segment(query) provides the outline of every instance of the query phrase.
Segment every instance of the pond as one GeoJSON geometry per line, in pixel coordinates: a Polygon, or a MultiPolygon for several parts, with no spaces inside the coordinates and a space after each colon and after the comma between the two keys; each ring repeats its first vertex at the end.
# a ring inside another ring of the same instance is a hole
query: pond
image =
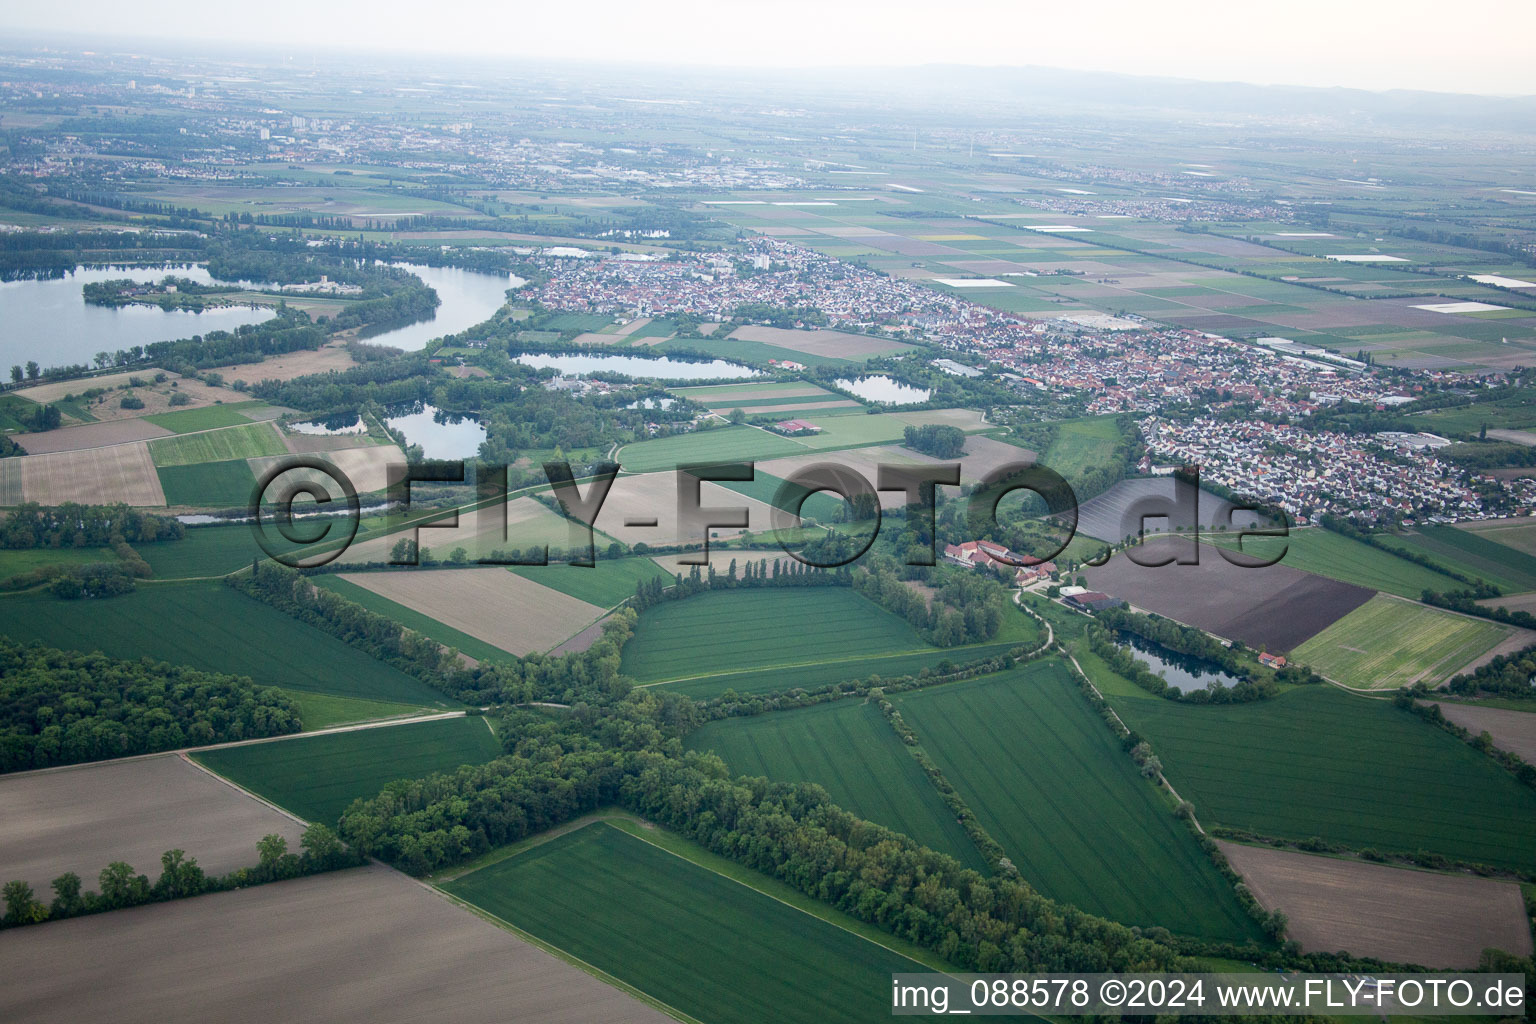
{"type": "Polygon", "coordinates": [[[366,434],[368,429],[360,415],[353,414],[331,417],[321,420],[312,420],[287,424],[286,429],[294,433],[316,436],[348,436],[366,434]]]}
{"type": "Polygon", "coordinates": [[[1236,686],[1242,681],[1211,662],[1179,653],[1129,631],[1117,631],[1117,637],[1123,645],[1129,646],[1137,659],[1145,662],[1153,673],[1162,676],[1170,686],[1184,693],[1205,689],[1213,682],[1219,682],[1228,687],[1236,686]]]}
{"type": "Polygon", "coordinates": [[[166,311],[154,306],[132,305],[115,308],[87,304],[83,298],[84,284],[115,279],[155,282],[170,274],[206,284],[213,281],[204,267],[192,265],[165,265],[149,267],[79,267],[56,279],[0,282],[0,367],[36,361],[44,368],[92,362],[97,351],[111,352],[264,322],[275,315],[270,308],[224,307],[197,312],[186,310],[166,311]]]}
{"type": "Polygon", "coordinates": [[[438,292],[440,303],[431,319],[375,333],[363,333],[369,343],[412,351],[421,350],[430,340],[459,332],[488,320],[505,302],[507,290],[520,287],[527,282],[513,275],[488,274],[447,267],[436,267],[407,263],[395,263],[394,267],[409,270],[438,292]]]}
{"type": "Polygon", "coordinates": [[[893,405],[917,404],[928,401],[932,394],[931,390],[903,384],[887,376],[878,375],[861,377],[854,379],[837,379],[836,385],[868,401],[893,405]]]}
{"type": "Polygon", "coordinates": [[[420,445],[427,459],[457,460],[474,458],[487,435],[486,429],[475,417],[445,413],[425,403],[412,406],[390,408],[386,421],[389,427],[402,433],[407,444],[420,445]]]}
{"type": "Polygon", "coordinates": [[[631,355],[568,353],[524,353],[513,357],[519,362],[537,368],[553,368],[563,375],[579,376],[596,372],[606,372],[641,378],[680,381],[722,380],[761,376],[760,371],[724,360],[690,361],[668,357],[646,358],[631,355]]]}

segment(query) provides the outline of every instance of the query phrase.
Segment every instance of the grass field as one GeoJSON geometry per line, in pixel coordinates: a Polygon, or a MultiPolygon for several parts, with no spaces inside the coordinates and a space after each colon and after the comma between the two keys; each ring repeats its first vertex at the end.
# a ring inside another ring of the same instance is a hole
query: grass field
{"type": "Polygon", "coordinates": [[[1421,850],[1520,871],[1536,870],[1536,797],[1488,757],[1387,701],[1355,697],[1328,686],[1301,687],[1269,700],[1236,705],[1202,707],[1165,701],[1122,682],[1122,688],[1107,685],[1104,672],[1084,663],[1128,726],[1147,738],[1163,762],[1170,782],[1194,805],[1202,821],[1295,840],[1314,836],[1355,847],[1410,853],[1421,850]]]}
{"type": "Polygon", "coordinates": [[[1039,628],[1022,613],[1008,615],[997,636],[982,644],[944,648],[929,646],[904,620],[844,588],[766,588],[712,593],[656,606],[643,613],[635,637],[625,647],[623,669],[644,684],[665,681],[665,688],[695,698],[716,696],[728,690],[744,693],[818,687],[841,681],[878,675],[887,678],[912,674],[947,663],[962,664],[1003,654],[1014,648],[1039,642],[1039,628]]]}
{"type": "Polygon", "coordinates": [[[688,748],[713,751],[724,759],[735,774],[764,776],[777,781],[814,782],[826,788],[836,803],[851,812],[905,834],[934,850],[950,854],[968,866],[986,873],[987,864],[877,707],[864,701],[844,700],[795,710],[712,722],[686,737],[688,748]]]}
{"type": "Polygon", "coordinates": [[[889,1019],[890,973],[921,969],[913,960],[600,822],[563,835],[445,885],[445,889],[694,1018],[722,1024],[757,1022],[768,1016],[785,1023],[889,1019]]]}
{"type": "Polygon", "coordinates": [[[459,717],[203,751],[192,756],[210,769],[307,820],[334,824],[354,799],[374,796],[390,781],[452,770],[463,764],[484,763],[503,753],[484,717],[459,717]]]}
{"type": "Polygon", "coordinates": [[[1523,392],[1492,401],[1474,403],[1470,405],[1430,411],[1414,418],[1424,420],[1423,429],[1453,436],[1475,435],[1485,426],[1495,429],[1519,429],[1536,426],[1536,396],[1523,392]]]}
{"type": "Polygon", "coordinates": [[[290,689],[287,694],[299,705],[303,731],[313,731],[340,725],[347,725],[439,710],[418,705],[339,697],[290,689]]]}
{"type": "Polygon", "coordinates": [[[1342,684],[1361,689],[1390,689],[1407,686],[1422,680],[1435,685],[1461,669],[1509,635],[1511,629],[1498,624],[1379,595],[1294,649],[1293,659],[1342,684]]]}
{"type": "Polygon", "coordinates": [[[153,440],[149,445],[151,457],[159,468],[288,454],[287,450],[273,426],[267,423],[248,423],[244,425],[153,440]]]}
{"type": "MultiPolygon", "coordinates": [[[[747,482],[722,482],[721,486],[760,501],[769,506],[775,506],[779,488],[784,485],[785,480],[763,471],[760,467],[755,469],[754,480],[747,482]]],[[[815,519],[822,524],[831,524],[848,503],[832,492],[821,491],[808,494],[798,510],[801,516],[815,519]]],[[[792,511],[794,502],[804,493],[804,488],[796,487],[780,506],[792,511]]],[[[760,531],[768,530],[769,524],[752,524],[760,531]]]]}
{"type": "Polygon", "coordinates": [[[1536,557],[1536,518],[1524,517],[1463,524],[1457,528],[1496,542],[1506,548],[1536,557]]]}
{"type": "Polygon", "coordinates": [[[785,587],[713,592],[655,606],[644,612],[633,639],[625,647],[622,670],[644,683],[699,675],[701,671],[755,670],[774,665],[813,662],[821,657],[843,659],[855,656],[919,650],[928,647],[905,621],[846,588],[785,587]]]}
{"type": "Polygon", "coordinates": [[[633,473],[675,470],[680,464],[763,460],[806,452],[805,446],[788,439],[749,426],[730,426],[706,431],[683,434],[634,443],[620,448],[617,458],[625,470],[633,473]]]}
{"type": "Polygon", "coordinates": [[[1140,775],[1113,735],[1080,694],[1060,661],[1052,658],[982,679],[896,695],[893,700],[926,748],[1019,869],[1024,878],[1045,894],[1130,925],[1161,925],[1183,934],[1240,941],[1262,935],[1168,802],[1140,775]]]}
{"type": "Polygon", "coordinates": [[[218,582],[179,584],[142,584],[135,593],[87,602],[65,601],[34,592],[0,598],[0,630],[18,640],[38,640],[50,646],[87,651],[98,650],[118,658],[151,657],[208,671],[250,676],[259,684],[333,695],[443,707],[458,706],[436,690],[322,632],[218,582]]]}
{"type": "Polygon", "coordinates": [[[76,565],[97,562],[118,562],[116,554],[108,547],[72,548],[0,549],[0,580],[49,565],[76,565]]]}
{"type": "Polygon", "coordinates": [[[178,434],[248,424],[252,421],[244,412],[264,407],[266,403],[258,401],[220,404],[197,408],[151,415],[143,417],[146,421],[178,434]]]}
{"type": "MultiPolygon", "coordinates": [[[[1243,553],[1267,560],[1284,551],[1280,564],[1312,573],[1417,600],[1425,589],[1441,592],[1464,588],[1464,584],[1454,578],[1337,533],[1319,528],[1307,528],[1293,531],[1285,538],[1249,537],[1242,544],[1243,553]]],[[[1206,532],[1203,539],[1229,549],[1237,550],[1236,537],[1206,532]]]]}
{"type": "Polygon", "coordinates": [[[610,559],[599,556],[591,568],[559,564],[554,565],[517,567],[511,570],[524,578],[601,608],[611,608],[634,594],[638,583],[651,578],[664,577],[670,579],[670,575],[651,559],[644,557],[610,559]]]}
{"type": "Polygon", "coordinates": [[[316,584],[436,641],[445,646],[454,648],[479,661],[492,660],[509,661],[515,656],[511,653],[459,630],[336,575],[322,575],[313,578],[316,584]]]}
{"type": "Polygon", "coordinates": [[[226,508],[249,507],[256,480],[248,464],[243,458],[223,461],[161,467],[156,470],[168,505],[226,508]]]}
{"type": "Polygon", "coordinates": [[[1121,438],[1115,417],[1105,416],[1066,421],[1058,424],[1056,437],[1040,460],[1040,464],[1050,468],[1075,485],[1087,468],[1109,464],[1115,447],[1121,438]]]}
{"type": "Polygon", "coordinates": [[[1536,555],[1501,543],[1492,537],[1483,534],[1448,526],[1428,526],[1411,533],[1385,538],[1387,543],[1415,551],[1473,578],[1481,578],[1500,587],[1507,593],[1536,590],[1536,555]]]}

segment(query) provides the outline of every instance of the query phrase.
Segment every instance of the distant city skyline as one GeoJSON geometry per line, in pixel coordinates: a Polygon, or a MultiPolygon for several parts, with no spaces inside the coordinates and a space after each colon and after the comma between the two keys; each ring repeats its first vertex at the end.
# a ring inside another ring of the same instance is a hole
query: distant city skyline
{"type": "Polygon", "coordinates": [[[129,5],[107,0],[55,0],[46,4],[12,4],[0,9],[0,31],[121,37],[125,46],[182,45],[199,41],[345,51],[399,51],[523,59],[563,59],[750,68],[833,68],[923,65],[1030,66],[1261,84],[1536,96],[1536,65],[1529,53],[1536,30],[1536,5],[1525,0],[1489,0],[1464,13],[1427,0],[1293,0],[1282,7],[1176,0],[1153,3],[1105,0],[1089,9],[1012,0],[976,0],[943,6],[906,0],[788,1],[744,9],[696,0],[659,0],[641,5],[610,0],[591,0],[577,5],[444,0],[425,6],[400,0],[317,4],[304,0],[270,0],[256,8],[228,8],[185,0],[159,0],[129,5]]]}

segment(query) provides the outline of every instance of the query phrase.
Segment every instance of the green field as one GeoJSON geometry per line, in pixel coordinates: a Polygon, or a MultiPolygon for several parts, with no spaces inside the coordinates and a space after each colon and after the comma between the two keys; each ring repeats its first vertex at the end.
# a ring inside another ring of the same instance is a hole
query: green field
{"type": "MultiPolygon", "coordinates": [[[[1272,558],[1284,551],[1281,565],[1417,600],[1425,589],[1440,592],[1464,588],[1464,584],[1454,578],[1321,527],[1292,530],[1288,537],[1248,537],[1242,544],[1242,552],[1261,558],[1272,558]]],[[[1207,532],[1204,537],[1207,541],[1232,550],[1237,550],[1237,537],[1207,532]]]]}
{"type": "Polygon", "coordinates": [[[1521,429],[1536,426],[1536,396],[1527,392],[1508,396],[1500,399],[1463,406],[1429,411],[1414,418],[1423,421],[1422,429],[1453,436],[1476,435],[1485,425],[1491,429],[1521,429]]]}
{"type": "Polygon", "coordinates": [[[1268,700],[1235,705],[1198,706],[1167,701],[1125,684],[1109,687],[1102,672],[1084,662],[1127,725],[1147,738],[1163,762],[1170,782],[1194,804],[1202,822],[1298,840],[1314,836],[1353,847],[1407,853],[1423,850],[1518,871],[1536,871],[1536,796],[1485,755],[1387,701],[1353,696],[1328,686],[1300,687],[1268,700]]]}
{"type": "MultiPolygon", "coordinates": [[[[255,539],[250,524],[237,524],[190,527],[181,540],[139,545],[135,548],[150,565],[157,579],[178,579],[221,576],[250,566],[253,559],[267,561],[267,556],[255,539]]],[[[359,542],[373,530],[383,529],[386,524],[384,517],[372,517],[362,520],[357,537],[359,542]]],[[[283,540],[274,527],[267,534],[277,552],[291,551],[303,546],[290,544],[283,540]]],[[[332,527],[332,536],[338,538],[344,534],[339,524],[332,527]]],[[[305,523],[301,528],[319,530],[320,523],[305,523]]]]}
{"type": "Polygon", "coordinates": [[[223,461],[159,467],[156,471],[169,505],[226,508],[240,508],[249,507],[256,481],[248,463],[243,458],[223,461]]]}
{"type": "Polygon", "coordinates": [[[727,691],[756,693],[799,688],[813,689],[837,682],[876,675],[888,678],[912,674],[947,663],[958,665],[1004,654],[1015,647],[1038,643],[1039,627],[1021,613],[1008,616],[998,634],[986,643],[945,648],[929,646],[907,622],[846,588],[798,588],[725,590],[658,605],[643,613],[635,637],[624,648],[623,670],[645,685],[663,681],[666,689],[696,698],[717,696],[727,691]]]}
{"type": "Polygon", "coordinates": [[[49,565],[77,565],[98,562],[115,562],[119,560],[111,547],[91,547],[71,548],[0,549],[0,580],[49,565]]]}
{"type": "MultiPolygon", "coordinates": [[[[721,486],[774,507],[781,507],[793,512],[793,504],[800,496],[805,494],[805,488],[796,486],[786,497],[782,505],[776,501],[779,488],[785,484],[784,480],[756,467],[753,481],[730,482],[720,481],[721,486]]],[[[819,524],[831,524],[848,503],[829,491],[817,491],[806,496],[799,511],[802,516],[816,519],[819,524]]]]}
{"type": "Polygon", "coordinates": [[[669,573],[649,558],[635,557],[616,559],[603,558],[600,553],[591,568],[563,564],[517,567],[510,570],[526,579],[602,608],[610,608],[635,594],[637,583],[659,577],[671,578],[669,573]]]}
{"type": "Polygon", "coordinates": [[[418,705],[348,698],[289,689],[286,693],[299,705],[303,730],[307,732],[338,726],[439,710],[418,705]]]}
{"type": "Polygon", "coordinates": [[[814,689],[834,683],[877,676],[888,679],[921,673],[925,669],[942,670],[946,665],[955,666],[1003,655],[1021,644],[1017,640],[947,648],[930,648],[912,653],[829,659],[810,663],[694,676],[680,681],[657,684],[661,688],[696,699],[715,697],[729,690],[741,694],[766,693],[797,688],[814,689]]]}
{"type": "Polygon", "coordinates": [[[1487,540],[1491,540],[1506,548],[1536,557],[1536,518],[1523,517],[1518,518],[1463,524],[1458,528],[1487,540]]]}
{"type": "Polygon", "coordinates": [[[1424,681],[1433,686],[1455,674],[1510,634],[1510,628],[1499,624],[1385,596],[1378,595],[1293,650],[1292,659],[1339,683],[1358,689],[1393,689],[1424,681]]]}
{"type": "Polygon", "coordinates": [[[1057,435],[1040,460],[1041,464],[1050,468],[1075,485],[1087,469],[1097,466],[1108,466],[1113,459],[1114,450],[1121,437],[1115,416],[1103,416],[1061,422],[1057,427],[1057,435]]]}
{"type": "Polygon", "coordinates": [[[334,575],[320,575],[312,578],[316,584],[436,641],[445,646],[454,648],[478,661],[495,660],[508,661],[516,657],[512,653],[449,626],[422,613],[393,601],[357,584],[334,575]]]}
{"type": "Polygon", "coordinates": [[[769,1018],[786,1024],[889,1019],[890,973],[921,970],[920,965],[877,944],[605,824],[597,823],[572,831],[445,885],[444,889],[688,1015],[715,1024],[752,1024],[769,1018]]]}
{"type": "MultiPolygon", "coordinates": [[[[1415,551],[1474,579],[1480,578],[1496,585],[1508,593],[1536,590],[1536,555],[1506,545],[1489,536],[1450,526],[1427,526],[1410,533],[1383,538],[1388,544],[1415,551]]],[[[1465,584],[1458,584],[1453,589],[1463,589],[1465,584]]]]}
{"type": "Polygon", "coordinates": [[[634,637],[625,647],[622,670],[640,682],[654,682],[732,670],[756,670],[775,665],[813,663],[819,659],[913,651],[928,647],[906,621],[844,587],[786,587],[724,590],[660,604],[644,611],[634,637]]]}
{"type": "Polygon", "coordinates": [[[715,751],[736,774],[765,776],[776,781],[811,782],[822,785],[841,808],[907,835],[923,845],[951,855],[978,871],[988,871],[983,858],[877,707],[860,700],[842,700],[801,709],[712,722],[688,736],[685,743],[691,749],[715,751]]]}
{"type": "Polygon", "coordinates": [[[251,676],[258,684],[349,697],[443,707],[458,706],[442,693],[316,629],[217,582],[178,584],[143,584],[132,594],[86,602],[66,601],[36,592],[0,597],[0,630],[20,641],[36,639],[49,646],[86,651],[98,650],[117,658],[150,657],[207,671],[251,676]]]}
{"type": "Polygon", "coordinates": [[[274,427],[267,423],[247,423],[239,426],[152,440],[148,443],[152,459],[159,468],[288,454],[286,448],[274,427]]]}
{"type": "Polygon", "coordinates": [[[1127,924],[1164,926],[1176,932],[1216,939],[1259,939],[1262,934],[1168,802],[1137,770],[1110,730],[1083,698],[1060,661],[1052,658],[981,679],[895,695],[893,701],[924,746],[1028,881],[1048,896],[1127,924]]]}
{"type": "Polygon", "coordinates": [[[266,407],[266,403],[259,401],[244,402],[213,405],[196,409],[190,409],[146,416],[144,420],[178,434],[248,424],[252,421],[246,413],[266,407]]]}
{"type": "Polygon", "coordinates": [[[673,471],[681,464],[761,460],[806,453],[806,446],[759,429],[742,425],[682,434],[634,443],[620,449],[617,458],[627,472],[673,471]]]}
{"type": "Polygon", "coordinates": [[[303,738],[206,750],[192,756],[206,767],[307,820],[334,825],[353,800],[375,796],[389,781],[452,770],[464,764],[487,762],[503,752],[484,717],[459,717],[432,721],[377,727],[303,738]]]}

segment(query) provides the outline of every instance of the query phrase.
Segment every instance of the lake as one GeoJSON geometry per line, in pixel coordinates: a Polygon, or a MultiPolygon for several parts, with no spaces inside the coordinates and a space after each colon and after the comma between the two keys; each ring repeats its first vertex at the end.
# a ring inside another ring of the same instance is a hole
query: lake
{"type": "Polygon", "coordinates": [[[853,380],[841,379],[836,381],[836,385],[868,401],[893,405],[916,404],[928,401],[932,394],[930,390],[907,385],[885,376],[865,376],[853,380]]]}
{"type": "Polygon", "coordinates": [[[1163,676],[1169,686],[1186,693],[1207,688],[1213,682],[1219,682],[1228,687],[1234,687],[1242,681],[1213,663],[1177,652],[1129,631],[1117,631],[1117,638],[1123,646],[1129,646],[1137,659],[1146,663],[1153,673],[1163,676]]]}
{"type": "Polygon", "coordinates": [[[457,268],[398,263],[392,265],[410,271],[435,290],[441,300],[433,318],[365,336],[367,342],[412,351],[421,350],[430,340],[459,332],[488,320],[505,302],[507,289],[520,287],[527,282],[515,276],[478,273],[457,268]]]}
{"type": "Polygon", "coordinates": [[[444,413],[429,404],[391,409],[386,421],[389,427],[402,433],[407,443],[421,445],[425,458],[432,459],[457,460],[474,458],[487,435],[486,429],[476,418],[444,413]]]}
{"type": "Polygon", "coordinates": [[[514,357],[516,361],[537,368],[553,368],[563,375],[579,376],[596,372],[614,373],[633,377],[675,381],[724,380],[761,376],[760,371],[724,360],[690,361],[670,357],[646,358],[629,355],[569,353],[524,353],[514,357]]]}
{"type": "MultiPolygon", "coordinates": [[[[117,279],[153,282],[171,274],[205,284],[228,283],[232,289],[261,287],[251,282],[215,282],[204,266],[184,264],[147,267],[79,267],[58,279],[0,282],[0,370],[34,359],[45,368],[93,361],[96,352],[110,352],[264,322],[274,315],[269,308],[225,307],[196,312],[185,310],[166,311],[154,306],[130,305],[116,308],[88,305],[82,297],[85,283],[117,279]]],[[[434,338],[458,332],[488,319],[504,304],[506,290],[526,283],[521,278],[412,264],[396,264],[416,274],[437,291],[441,301],[433,318],[370,335],[369,342],[417,351],[434,338]]]]}
{"type": "Polygon", "coordinates": [[[213,283],[205,267],[190,265],[167,265],[154,267],[123,267],[77,268],[58,279],[0,282],[0,367],[34,360],[45,368],[79,363],[92,364],[96,352],[110,352],[263,322],[275,314],[268,308],[227,307],[197,312],[185,310],[166,311],[153,306],[135,305],[116,308],[88,305],[82,297],[85,283],[127,278],[140,282],[154,282],[170,274],[204,283],[213,283]]]}

